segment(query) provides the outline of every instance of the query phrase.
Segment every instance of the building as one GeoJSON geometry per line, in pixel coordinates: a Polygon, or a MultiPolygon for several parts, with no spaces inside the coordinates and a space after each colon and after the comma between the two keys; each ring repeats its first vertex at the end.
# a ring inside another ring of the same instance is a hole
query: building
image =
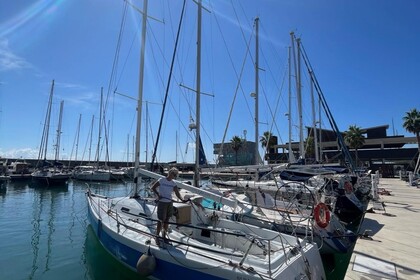
{"type": "Polygon", "coordinates": [[[258,163],[255,162],[255,142],[244,140],[241,147],[236,151],[232,148],[232,144],[229,142],[223,144],[223,148],[221,143],[217,143],[213,145],[213,154],[220,155],[218,158],[218,166],[234,166],[253,165],[261,163],[261,157],[258,163]],[[220,149],[223,149],[221,153],[220,154],[220,149]]]}
{"type": "MultiPolygon", "coordinates": [[[[365,144],[357,151],[358,159],[357,167],[366,167],[374,171],[379,170],[384,177],[393,177],[398,170],[411,170],[414,168],[416,159],[418,155],[417,141],[416,137],[405,137],[401,135],[392,136],[388,136],[386,131],[390,125],[383,125],[369,128],[361,128],[362,132],[365,137],[365,144]]],[[[313,137],[315,131],[318,138],[319,148],[319,162],[324,163],[337,163],[344,164],[343,157],[338,145],[336,133],[332,130],[320,129],[315,129],[307,127],[307,135],[313,137]]],[[[267,155],[268,163],[283,163],[289,161],[289,143],[274,146],[274,152],[267,155]]],[[[299,142],[294,142],[290,144],[295,158],[299,158],[299,142]]],[[[309,154],[306,158],[307,163],[311,163],[315,162],[314,156],[309,154]]],[[[355,150],[348,148],[353,159],[355,159],[355,150]]],[[[344,139],[345,132],[341,133],[344,139]]]]}

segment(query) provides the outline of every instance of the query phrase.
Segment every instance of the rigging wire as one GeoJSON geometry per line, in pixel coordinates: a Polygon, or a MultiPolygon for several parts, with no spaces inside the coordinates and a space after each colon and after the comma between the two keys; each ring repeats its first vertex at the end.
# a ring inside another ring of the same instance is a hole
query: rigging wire
{"type": "MultiPolygon", "coordinates": [[[[241,84],[241,81],[245,66],[246,61],[249,53],[249,48],[253,34],[253,31],[246,45],[247,46],[245,56],[242,65],[240,73],[237,72],[231,55],[229,51],[228,51],[228,55],[234,71],[236,76],[238,80],[234,94],[231,107],[228,116],[227,125],[226,125],[221,144],[218,155],[219,159],[221,155],[223,150],[223,146],[226,138],[227,132],[230,122],[233,111],[234,104],[239,90],[240,88],[241,90],[244,95],[244,91],[241,84]]],[[[221,31],[221,28],[218,20],[216,16],[215,15],[215,19],[220,32],[222,35],[222,39],[224,43],[227,50],[228,50],[227,43],[226,40],[221,31]]],[[[247,104],[249,112],[251,112],[248,102],[247,104]]],[[[241,27],[241,32],[244,38],[244,33],[241,27]]],[[[238,21],[239,23],[239,20],[237,16],[235,10],[235,14],[238,21]]]]}
{"type": "MultiPolygon", "coordinates": [[[[177,113],[181,111],[179,109],[177,110],[174,105],[171,98],[168,99],[170,105],[174,111],[177,119],[179,120],[178,124],[182,126],[184,130],[189,136],[191,138],[193,138],[192,134],[187,127],[184,122],[183,122],[179,113],[177,113]]],[[[163,58],[163,62],[166,66],[170,67],[168,62],[167,62],[165,58],[164,53],[158,42],[154,33],[152,31],[151,36],[152,34],[152,38],[156,43],[156,48],[151,48],[154,55],[153,49],[157,49],[161,53],[163,58]]],[[[191,109],[192,107],[190,99],[187,96],[186,91],[182,88],[184,87],[180,87],[182,94],[186,101],[188,105],[189,106],[187,106],[190,111],[190,116],[191,114],[191,109]]],[[[179,67],[182,65],[187,65],[187,63],[183,63],[179,62],[179,55],[178,53],[175,57],[175,58],[178,63],[175,63],[176,66],[179,67]]],[[[171,76],[175,80],[177,84],[181,84],[175,75],[171,76]]],[[[188,10],[186,9],[185,8],[184,17],[186,16],[188,10]]],[[[182,70],[180,67],[181,79],[182,80],[183,80],[182,75],[182,70]]],[[[164,84],[163,79],[161,75],[158,76],[161,78],[162,84],[164,84]]],[[[171,16],[171,13],[169,13],[169,16],[171,16]]],[[[155,64],[157,64],[156,61],[155,59],[155,64]]],[[[172,18],[170,21],[172,22],[172,18]]],[[[187,52],[188,54],[191,52],[187,52]]],[[[169,26],[172,27],[172,25],[169,26]]]]}
{"type": "Polygon", "coordinates": [[[178,44],[178,41],[182,24],[184,13],[185,8],[186,0],[184,0],[180,19],[178,29],[175,45],[174,51],[173,54],[171,66],[169,74],[168,80],[165,97],[162,110],[160,123],[159,124],[158,132],[152,157],[151,166],[152,169],[156,157],[156,153],[159,141],[162,124],[166,105],[167,97],[168,97],[170,84],[172,73],[174,62],[176,56],[176,52],[178,44]]]}
{"type": "MultiPolygon", "coordinates": [[[[266,99],[267,105],[270,110],[270,112],[272,116],[272,125],[270,129],[270,133],[272,130],[273,125],[275,125],[278,134],[281,142],[283,143],[283,141],[281,137],[280,131],[275,120],[275,117],[277,114],[280,101],[282,101],[285,107],[286,106],[287,108],[284,98],[283,94],[282,94],[286,76],[287,72],[287,64],[288,62],[286,61],[283,72],[283,77],[282,82],[280,87],[278,86],[277,79],[273,76],[273,72],[270,67],[270,64],[269,64],[264,52],[262,49],[261,53],[263,58],[266,63],[268,70],[268,71],[274,82],[274,84],[280,94],[279,93],[278,98],[276,104],[276,108],[273,113],[271,109],[270,104],[267,99],[267,95],[264,95],[266,99]]],[[[261,25],[261,29],[265,31],[264,25],[261,25]]],[[[263,87],[263,91],[265,94],[265,90],[262,83],[261,84],[262,89],[263,87]]],[[[272,46],[271,41],[269,41],[269,46],[273,47],[272,46]]],[[[275,50],[274,47],[273,50],[275,50]]]]}
{"type": "Polygon", "coordinates": [[[307,55],[302,43],[301,44],[302,56],[310,74],[311,79],[318,94],[319,99],[320,99],[326,114],[331,126],[334,130],[337,136],[337,140],[341,151],[344,155],[345,160],[345,164],[353,171],[355,170],[355,166],[351,156],[342,136],[341,132],[340,132],[336,123],[329,108],[319,84],[314,72],[307,55]]]}
{"type": "MultiPolygon", "coordinates": [[[[105,138],[105,150],[106,156],[105,162],[109,162],[110,154],[110,149],[112,152],[112,140],[113,139],[109,140],[109,134],[114,122],[114,116],[115,106],[114,108],[115,102],[112,103],[111,122],[107,126],[106,119],[106,112],[108,109],[108,103],[111,97],[111,89],[112,85],[116,80],[116,74],[117,68],[119,61],[122,38],[125,30],[125,26],[128,7],[128,2],[124,1],[125,3],[123,9],[122,17],[120,25],[120,30],[118,35],[117,44],[112,67],[110,78],[108,83],[108,87],[106,96],[105,100],[105,104],[101,110],[103,110],[103,120],[99,120],[99,122],[103,122],[103,126],[105,138]]],[[[113,96],[113,100],[115,100],[115,91],[113,96]]]]}
{"type": "MultiPolygon", "coordinates": [[[[231,2],[232,6],[237,22],[240,27],[240,29],[242,37],[243,38],[245,43],[247,42],[243,28],[242,24],[240,24],[239,18],[235,8],[232,1],[231,2]]],[[[253,117],[252,118],[253,115],[252,111],[248,102],[248,100],[245,95],[245,93],[242,87],[241,86],[242,93],[244,97],[245,102],[247,106],[247,108],[251,117],[253,123],[255,121],[253,117]]],[[[247,51],[250,57],[252,64],[255,65],[255,62],[249,48],[250,42],[247,45],[246,51],[247,51]]],[[[250,28],[251,32],[250,40],[253,36],[254,32],[254,28],[250,28]]],[[[244,12],[242,5],[239,4],[242,9],[243,14],[244,12]]]]}
{"type": "MultiPolygon", "coordinates": [[[[170,97],[168,101],[170,105],[174,110],[176,116],[179,121],[179,125],[182,125],[183,128],[191,138],[193,138],[192,133],[187,127],[181,119],[180,113],[179,115],[180,110],[176,110],[172,100],[170,97]]],[[[164,64],[168,65],[168,63],[165,59],[163,53],[163,52],[159,44],[160,43],[156,43],[157,47],[155,48],[151,48],[151,49],[155,63],[156,64],[157,64],[156,60],[156,56],[154,50],[157,49],[162,55],[164,64]]],[[[188,95],[185,90],[182,90],[183,95],[188,105],[188,107],[190,111],[190,117],[192,113],[191,99],[187,97],[188,95]]],[[[157,42],[156,35],[152,32],[151,34],[154,41],[157,42]]],[[[179,67],[183,65],[187,65],[187,63],[177,63],[178,68],[179,67]]],[[[178,53],[175,57],[176,61],[179,61],[179,56],[178,53]]],[[[158,75],[163,85],[162,77],[159,72],[158,75]]],[[[206,135],[210,138],[207,131],[204,130],[206,135]]],[[[177,79],[175,75],[172,78],[176,81],[177,79]]],[[[187,10],[185,10],[184,14],[184,18],[187,11],[187,10]]],[[[156,154],[159,151],[155,151],[156,154]]],[[[182,73],[181,75],[181,80],[182,78],[182,73]]],[[[187,52],[188,54],[191,52],[187,52]]],[[[168,14],[171,15],[171,13],[168,14]]],[[[166,118],[168,117],[167,115],[166,118]]]]}
{"type": "Polygon", "coordinates": [[[120,25],[120,28],[118,36],[116,48],[113,61],[111,73],[108,85],[107,96],[106,100],[109,96],[111,92],[111,88],[115,82],[116,80],[116,74],[119,61],[122,39],[125,29],[126,18],[128,6],[127,1],[124,1],[125,3],[123,10],[123,13],[120,25]]]}
{"type": "MultiPolygon", "coordinates": [[[[279,129],[275,120],[275,116],[277,115],[277,110],[279,106],[281,94],[279,95],[278,96],[277,102],[275,103],[276,105],[274,112],[273,111],[270,105],[270,103],[267,97],[266,92],[262,83],[261,82],[262,91],[268,108],[271,115],[271,125],[269,131],[271,135],[272,129],[273,131],[273,126],[275,126],[281,141],[283,142],[281,138],[281,135],[279,129]]],[[[285,84],[286,76],[286,72],[285,70],[283,77],[281,87],[279,90],[280,94],[282,92],[284,84],[285,84]]],[[[268,140],[267,142],[266,149],[268,148],[269,142],[268,140]]],[[[287,65],[284,66],[287,68],[287,65]]]]}

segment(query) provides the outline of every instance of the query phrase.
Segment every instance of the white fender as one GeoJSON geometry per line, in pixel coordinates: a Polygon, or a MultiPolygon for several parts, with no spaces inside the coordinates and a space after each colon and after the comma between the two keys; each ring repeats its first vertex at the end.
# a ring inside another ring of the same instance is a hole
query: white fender
{"type": "Polygon", "coordinates": [[[140,257],[136,265],[137,271],[141,276],[146,276],[144,277],[151,275],[155,271],[156,265],[156,261],[155,257],[151,254],[150,250],[150,246],[147,251],[140,257]]]}

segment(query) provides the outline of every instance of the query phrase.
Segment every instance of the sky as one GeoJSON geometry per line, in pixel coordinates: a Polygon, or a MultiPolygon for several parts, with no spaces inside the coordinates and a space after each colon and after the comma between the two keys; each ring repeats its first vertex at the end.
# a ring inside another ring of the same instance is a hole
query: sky
{"type": "MultiPolygon", "coordinates": [[[[213,144],[230,141],[234,135],[251,141],[255,139],[255,99],[250,94],[256,92],[255,72],[256,46],[255,20],[258,16],[258,48],[259,60],[258,105],[259,135],[268,130],[279,138],[279,145],[289,142],[288,118],[289,88],[291,92],[292,140],[296,142],[299,138],[295,72],[288,72],[288,53],[291,42],[290,31],[301,41],[335,121],[340,131],[346,131],[350,125],[366,128],[389,124],[388,135],[414,136],[403,129],[402,119],[410,109],[420,109],[420,81],[418,71],[420,63],[420,2],[416,0],[376,0],[364,1],[318,0],[203,0],[201,37],[200,122],[202,142],[209,162],[214,163],[213,144]]],[[[136,110],[139,88],[141,24],[143,1],[103,0],[45,0],[39,1],[15,0],[0,2],[0,158],[38,158],[52,81],[54,85],[47,158],[54,159],[57,140],[60,101],[64,101],[60,138],[59,159],[95,160],[98,145],[103,160],[107,149],[111,161],[132,161],[137,123],[136,110]],[[98,129],[102,96],[102,130],[98,129]]],[[[188,127],[196,118],[197,58],[197,5],[191,0],[187,0],[171,72],[171,65],[183,2],[179,0],[149,0],[145,54],[140,149],[140,161],[150,161],[157,137],[166,91],[168,96],[163,116],[156,153],[156,161],[194,162],[195,135],[188,127]]],[[[303,125],[308,126],[313,123],[309,77],[302,61],[302,81],[303,125]]],[[[325,115],[321,113],[322,128],[331,129],[325,115]]]]}

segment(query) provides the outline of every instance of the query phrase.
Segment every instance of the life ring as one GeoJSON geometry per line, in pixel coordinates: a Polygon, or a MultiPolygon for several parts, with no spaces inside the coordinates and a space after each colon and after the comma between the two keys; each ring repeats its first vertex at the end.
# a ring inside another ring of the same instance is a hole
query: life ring
{"type": "Polygon", "coordinates": [[[323,228],[327,227],[330,221],[330,211],[327,205],[326,204],[321,202],[322,203],[318,203],[314,209],[314,217],[317,224],[319,226],[322,228],[323,228]]]}
{"type": "Polygon", "coordinates": [[[345,193],[347,194],[351,194],[353,191],[353,187],[351,183],[347,181],[344,183],[344,185],[345,193]]]}

